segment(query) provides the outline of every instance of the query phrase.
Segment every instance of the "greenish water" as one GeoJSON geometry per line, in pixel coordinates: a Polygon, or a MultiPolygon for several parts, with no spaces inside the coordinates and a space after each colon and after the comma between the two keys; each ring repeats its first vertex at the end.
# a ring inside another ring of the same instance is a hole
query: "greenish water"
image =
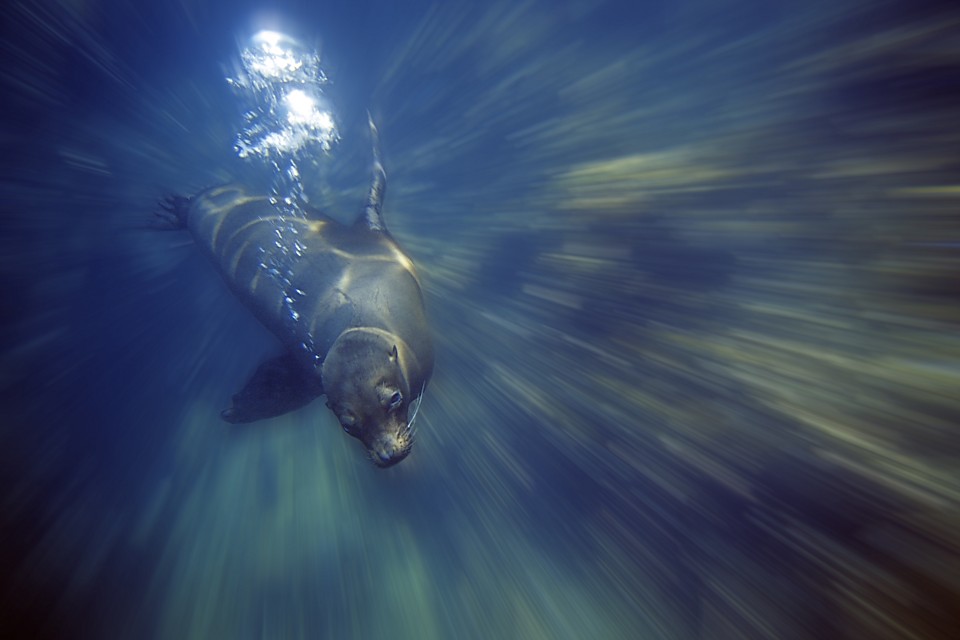
{"type": "Polygon", "coordinates": [[[13,4],[4,25],[1,283],[3,289],[0,448],[0,636],[59,638],[949,638],[960,595],[958,341],[958,130],[957,12],[902,3],[700,3],[635,5],[617,2],[447,4],[291,3],[266,10],[251,3],[50,2],[13,4]],[[395,468],[376,470],[320,401],[280,418],[244,426],[224,424],[218,414],[276,344],[229,292],[186,235],[139,230],[164,192],[188,193],[230,179],[270,182],[232,149],[242,112],[226,81],[243,40],[263,25],[286,29],[320,49],[342,138],[331,151],[299,166],[311,203],[346,220],[362,205],[369,173],[366,109],[379,123],[389,187],[384,211],[392,232],[418,265],[437,346],[436,371],[422,403],[414,452],[395,468]]]}

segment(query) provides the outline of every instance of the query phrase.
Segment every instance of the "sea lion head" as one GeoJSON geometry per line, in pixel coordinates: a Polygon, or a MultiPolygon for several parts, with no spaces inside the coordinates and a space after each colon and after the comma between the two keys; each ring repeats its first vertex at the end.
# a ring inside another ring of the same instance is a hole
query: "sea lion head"
{"type": "Polygon", "coordinates": [[[379,467],[389,467],[404,459],[409,453],[413,443],[413,430],[408,418],[408,411],[414,399],[402,364],[403,350],[397,348],[402,342],[390,333],[374,329],[352,329],[340,335],[331,348],[323,362],[321,376],[328,407],[336,414],[341,425],[347,433],[363,442],[372,461],[379,467]]]}

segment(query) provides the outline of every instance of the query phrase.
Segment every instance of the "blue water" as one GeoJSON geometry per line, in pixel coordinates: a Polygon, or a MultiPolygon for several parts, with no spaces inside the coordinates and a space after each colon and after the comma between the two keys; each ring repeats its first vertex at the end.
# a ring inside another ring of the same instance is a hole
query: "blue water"
{"type": "Polygon", "coordinates": [[[634,2],[157,2],[43,0],[5,5],[2,26],[2,173],[0,433],[0,636],[15,638],[947,638],[958,601],[956,512],[960,502],[957,356],[957,121],[956,9],[904,3],[634,2]],[[408,459],[385,471],[369,464],[359,443],[345,435],[321,399],[282,418],[230,426],[218,416],[259,363],[278,352],[277,342],[230,293],[187,234],[147,229],[158,199],[233,180],[266,190],[277,187],[276,165],[238,156],[235,146],[249,106],[230,88],[243,48],[262,29],[282,30],[319,54],[340,141],[297,158],[309,204],[347,222],[360,211],[371,178],[367,111],[379,126],[388,185],[384,209],[388,227],[419,268],[437,349],[436,369],[420,410],[417,443],[408,459]]]}

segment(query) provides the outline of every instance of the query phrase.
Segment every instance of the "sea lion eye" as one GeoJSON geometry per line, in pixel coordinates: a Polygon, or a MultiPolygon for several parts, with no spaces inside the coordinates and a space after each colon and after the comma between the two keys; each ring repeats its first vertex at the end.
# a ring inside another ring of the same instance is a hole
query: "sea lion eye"
{"type": "Polygon", "coordinates": [[[391,410],[396,409],[401,404],[402,400],[402,395],[399,391],[395,391],[390,397],[390,406],[389,404],[391,410]]]}
{"type": "Polygon", "coordinates": [[[345,431],[349,433],[352,429],[356,422],[356,417],[351,413],[347,412],[340,416],[340,421],[342,426],[345,431]]]}

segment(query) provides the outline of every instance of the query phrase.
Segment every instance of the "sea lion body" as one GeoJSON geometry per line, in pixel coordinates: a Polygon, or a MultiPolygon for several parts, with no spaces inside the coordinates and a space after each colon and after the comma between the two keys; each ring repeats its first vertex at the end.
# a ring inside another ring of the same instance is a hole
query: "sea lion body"
{"type": "Polygon", "coordinates": [[[192,200],[187,225],[197,243],[209,255],[234,293],[304,366],[319,366],[335,340],[348,328],[368,327],[400,337],[400,356],[414,358],[412,384],[419,390],[432,372],[432,348],[420,286],[413,264],[388,233],[372,231],[362,224],[345,225],[322,214],[305,218],[279,213],[266,196],[251,195],[240,185],[228,185],[206,190],[192,200]]]}
{"type": "Polygon", "coordinates": [[[380,211],[386,180],[375,144],[375,171],[365,211],[352,226],[311,211],[309,217],[280,209],[266,196],[251,194],[241,184],[211,188],[190,199],[176,198],[168,202],[166,218],[189,230],[197,244],[210,257],[233,292],[282,343],[286,353],[262,365],[222,415],[229,422],[248,422],[285,413],[323,394],[347,432],[363,441],[373,461],[380,466],[391,466],[407,455],[413,440],[412,423],[433,369],[433,348],[421,288],[413,264],[386,230],[380,211]]]}

